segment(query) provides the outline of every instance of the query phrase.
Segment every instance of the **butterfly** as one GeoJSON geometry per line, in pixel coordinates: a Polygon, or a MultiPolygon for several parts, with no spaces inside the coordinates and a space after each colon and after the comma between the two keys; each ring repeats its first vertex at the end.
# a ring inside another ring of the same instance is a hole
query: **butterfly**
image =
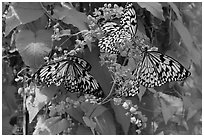
{"type": "Polygon", "coordinates": [[[191,75],[190,71],[189,71],[181,64],[178,61],[171,57],[167,55],[165,55],[157,51],[152,51],[145,50],[142,54],[142,60],[138,65],[135,72],[135,79],[129,81],[132,87],[128,88],[127,86],[122,88],[124,89],[118,94],[121,96],[129,97],[137,95],[139,93],[140,85],[141,85],[147,88],[159,87],[168,82],[177,81],[182,81],[184,80],[191,75]]]}
{"type": "Polygon", "coordinates": [[[104,37],[103,37],[100,39],[99,40],[98,46],[100,47],[101,52],[107,52],[111,54],[119,54],[118,46],[116,45],[121,45],[119,46],[123,47],[125,46],[124,42],[126,38],[126,40],[131,40],[132,38],[132,34],[136,34],[137,28],[137,23],[136,12],[132,3],[128,3],[125,8],[121,18],[120,24],[119,24],[112,22],[108,22],[106,23],[101,27],[104,33],[104,37]]]}
{"type": "Polygon", "coordinates": [[[171,57],[167,55],[165,55],[157,51],[148,51],[146,47],[145,51],[143,51],[142,56],[142,60],[139,64],[137,69],[136,78],[137,76],[136,80],[140,82],[139,83],[145,87],[150,88],[160,86],[168,82],[176,81],[180,81],[184,80],[192,74],[181,64],[178,61],[171,57]]]}
{"type": "Polygon", "coordinates": [[[34,74],[34,78],[36,79],[38,84],[42,84],[43,83],[47,85],[48,87],[52,84],[54,84],[57,86],[64,84],[65,87],[68,92],[76,92],[81,94],[79,95],[90,94],[95,96],[98,98],[103,98],[104,94],[100,86],[97,82],[89,72],[91,70],[91,66],[88,62],[81,58],[74,56],[67,55],[67,56],[60,57],[54,60],[52,60],[46,63],[38,69],[38,71],[34,74]]]}

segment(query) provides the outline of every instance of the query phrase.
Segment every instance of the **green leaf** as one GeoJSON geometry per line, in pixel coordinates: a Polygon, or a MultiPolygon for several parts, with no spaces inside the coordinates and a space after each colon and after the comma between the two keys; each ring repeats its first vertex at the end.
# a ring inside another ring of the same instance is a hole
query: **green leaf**
{"type": "Polygon", "coordinates": [[[96,110],[95,108],[93,112],[92,112],[90,117],[96,117],[102,115],[102,112],[103,114],[106,110],[107,112],[107,108],[101,105],[100,105],[96,107],[96,110]]]}
{"type": "Polygon", "coordinates": [[[48,119],[47,119],[44,121],[46,126],[49,127],[58,122],[62,119],[61,118],[60,116],[55,116],[57,117],[52,117],[48,119]]]}
{"type": "Polygon", "coordinates": [[[156,135],[164,135],[164,131],[161,131],[161,132],[156,135]]]}
{"type": "Polygon", "coordinates": [[[94,120],[95,120],[97,124],[96,126],[96,130],[97,130],[103,135],[116,135],[116,129],[113,116],[112,115],[109,111],[107,111],[103,112],[100,116],[94,118],[94,120]]]}
{"type": "Polygon", "coordinates": [[[202,100],[198,98],[199,99],[195,99],[193,102],[192,99],[189,97],[183,96],[182,99],[183,97],[184,107],[188,110],[187,119],[188,120],[194,116],[200,108],[201,110],[202,108],[202,100]]]}
{"type": "Polygon", "coordinates": [[[12,3],[12,6],[11,6],[14,10],[16,14],[17,17],[18,15],[18,18],[22,24],[25,24],[33,21],[41,17],[44,13],[44,12],[40,4],[40,2],[15,2],[17,3],[12,3]]]}
{"type": "MultiPolygon", "coordinates": [[[[69,127],[69,126],[68,122],[69,124],[68,120],[64,119],[63,119],[59,121],[58,121],[55,123],[49,126],[48,125],[48,129],[51,131],[51,135],[56,135],[65,130],[69,127]]],[[[46,123],[47,125],[47,120],[46,123]]]]}
{"type": "Polygon", "coordinates": [[[185,27],[183,23],[182,24],[179,20],[175,20],[173,23],[174,26],[181,37],[182,39],[182,41],[187,49],[189,53],[189,57],[190,55],[194,62],[195,63],[199,65],[201,63],[201,59],[202,60],[200,55],[202,54],[201,51],[201,49],[195,45],[191,35],[187,28],[185,27]]]}
{"type": "Polygon", "coordinates": [[[197,110],[192,108],[189,108],[188,111],[187,116],[187,120],[188,120],[194,116],[197,112],[197,110]]]}
{"type": "Polygon", "coordinates": [[[78,126],[76,133],[78,135],[93,135],[90,129],[86,127],[82,126],[78,126]]]}
{"type": "Polygon", "coordinates": [[[140,102],[142,100],[142,96],[143,96],[146,90],[146,87],[142,86],[141,85],[139,91],[140,91],[137,95],[139,99],[140,102]]]}
{"type": "Polygon", "coordinates": [[[66,112],[72,117],[79,122],[84,124],[84,122],[82,118],[84,114],[80,109],[76,108],[68,108],[70,109],[66,109],[66,112]]]}
{"type": "Polygon", "coordinates": [[[162,113],[164,120],[165,124],[167,124],[167,123],[172,117],[175,112],[175,108],[171,106],[166,105],[165,101],[164,100],[160,98],[161,108],[162,109],[162,113]]]}
{"type": "Polygon", "coordinates": [[[175,114],[179,115],[183,115],[182,114],[184,110],[183,105],[184,107],[184,104],[182,100],[183,99],[178,98],[174,96],[171,96],[167,94],[165,94],[161,92],[159,92],[160,97],[165,101],[168,105],[169,106],[173,107],[173,112],[175,109],[175,114]]]}
{"type": "Polygon", "coordinates": [[[86,15],[85,14],[80,12],[75,9],[74,8],[74,7],[59,6],[55,6],[54,11],[53,9],[54,13],[53,18],[55,18],[61,20],[65,23],[67,24],[71,24],[77,27],[80,31],[89,29],[87,27],[89,22],[86,15]]]}
{"type": "Polygon", "coordinates": [[[136,34],[136,36],[144,37],[142,36],[147,34],[146,33],[144,25],[141,21],[142,20],[138,19],[138,30],[136,34]]]}
{"type": "Polygon", "coordinates": [[[187,47],[192,47],[193,45],[193,40],[191,36],[191,35],[188,30],[184,25],[184,24],[179,21],[180,20],[175,20],[173,23],[174,26],[181,37],[183,42],[186,46],[187,47]]]}
{"type": "Polygon", "coordinates": [[[26,106],[29,114],[29,122],[31,123],[32,121],[40,110],[45,106],[43,105],[46,105],[57,92],[57,87],[55,86],[51,86],[48,88],[46,87],[41,90],[38,88],[35,89],[35,96],[34,101],[31,101],[32,98],[27,98],[26,102],[26,106]]]}
{"type": "Polygon", "coordinates": [[[81,104],[81,108],[86,114],[86,116],[91,117],[96,117],[100,115],[105,111],[107,110],[107,108],[101,105],[88,103],[86,102],[85,102],[81,104]]]}
{"type": "Polygon", "coordinates": [[[21,30],[20,33],[17,34],[16,39],[16,46],[22,58],[26,65],[30,66],[31,68],[36,69],[44,63],[44,56],[48,54],[51,50],[52,46],[51,48],[51,38],[52,32],[47,30],[40,30],[35,33],[29,30],[21,30]]]}
{"type": "Polygon", "coordinates": [[[45,120],[41,119],[39,120],[38,118],[38,122],[37,124],[34,132],[32,133],[35,135],[54,135],[58,134],[68,128],[69,124],[68,125],[68,120],[60,118],[62,117],[60,116],[56,116],[58,117],[52,117],[48,119],[45,120]]]}
{"type": "Polygon", "coordinates": [[[82,102],[84,103],[81,103],[80,107],[83,112],[86,113],[86,116],[90,117],[91,115],[98,105],[99,104],[93,104],[86,102],[82,102]]]}
{"type": "Polygon", "coordinates": [[[187,109],[190,107],[194,106],[193,105],[191,101],[191,98],[186,96],[182,96],[184,104],[184,108],[187,109]]]}
{"type": "Polygon", "coordinates": [[[96,125],[96,122],[93,121],[92,118],[90,118],[86,116],[82,117],[84,122],[86,125],[87,126],[91,128],[91,129],[95,129],[96,125]]]}
{"type": "Polygon", "coordinates": [[[11,7],[10,9],[9,7],[8,14],[6,17],[6,21],[4,22],[6,22],[5,35],[6,37],[13,29],[21,24],[22,24],[18,18],[17,17],[14,11],[12,9],[11,11],[11,7]]]}
{"type": "Polygon", "coordinates": [[[193,108],[198,109],[196,110],[202,109],[202,99],[197,98],[197,99],[194,100],[193,104],[193,108]]]}
{"type": "Polygon", "coordinates": [[[168,2],[168,3],[171,7],[175,13],[177,17],[180,22],[184,22],[182,20],[181,14],[180,16],[180,12],[177,6],[172,2],[168,2]]]}
{"type": "Polygon", "coordinates": [[[49,127],[58,122],[62,119],[61,118],[60,116],[54,117],[47,119],[44,118],[46,117],[40,116],[38,117],[38,121],[36,125],[35,130],[33,133],[33,135],[49,135],[51,134],[51,130],[50,132],[49,127]]]}
{"type": "Polygon", "coordinates": [[[7,14],[6,21],[6,28],[5,33],[7,36],[10,32],[12,30],[16,27],[22,24],[25,24],[33,21],[41,17],[44,13],[39,2],[13,2],[9,8],[9,13],[7,14]]]}
{"type": "Polygon", "coordinates": [[[157,2],[138,2],[138,5],[143,8],[146,8],[150,13],[151,11],[151,14],[160,19],[163,21],[165,21],[164,17],[163,16],[163,10],[161,4],[157,2]]]}
{"type": "Polygon", "coordinates": [[[128,135],[127,134],[129,129],[130,123],[130,116],[128,115],[129,116],[124,115],[127,113],[127,110],[126,110],[121,106],[114,105],[111,101],[112,108],[114,109],[114,113],[116,118],[116,120],[122,127],[124,134],[128,135]]]}

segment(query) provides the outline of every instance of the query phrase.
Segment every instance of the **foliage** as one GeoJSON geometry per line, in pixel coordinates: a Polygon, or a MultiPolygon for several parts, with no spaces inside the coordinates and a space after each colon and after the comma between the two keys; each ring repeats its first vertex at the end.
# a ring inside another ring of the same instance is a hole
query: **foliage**
{"type": "Polygon", "coordinates": [[[73,135],[92,134],[103,134],[101,135],[119,134],[201,134],[202,128],[201,114],[202,110],[202,92],[201,77],[202,71],[201,60],[202,22],[201,24],[202,8],[201,3],[176,3],[168,2],[160,3],[156,2],[152,3],[142,3],[144,2],[133,3],[137,13],[138,28],[134,42],[125,40],[123,48],[120,44],[115,43],[120,49],[120,55],[105,53],[99,53],[98,42],[105,34],[102,28],[104,22],[113,21],[116,25],[120,20],[126,3],[77,3],[41,2],[27,3],[29,2],[3,2],[2,35],[3,33],[2,42],[3,66],[2,76],[3,88],[2,92],[3,96],[3,114],[10,112],[9,116],[17,116],[19,121],[15,124],[20,128],[15,134],[49,134],[53,135],[58,134],[69,134],[73,135]],[[62,56],[64,51],[68,51],[70,54],[84,59],[91,64],[92,68],[90,72],[100,85],[103,91],[106,96],[102,102],[97,102],[94,96],[90,95],[79,96],[75,93],[67,92],[63,85],[57,86],[53,84],[49,88],[45,85],[37,85],[33,77],[36,71],[44,64],[45,60],[56,59],[57,56],[62,56]],[[120,94],[132,90],[132,86],[135,84],[134,77],[134,71],[141,59],[139,46],[147,45],[153,49],[157,49],[161,52],[174,58],[186,67],[192,74],[185,81],[168,83],[160,87],[148,88],[140,86],[140,91],[133,97],[121,97],[120,94]],[[23,112],[28,111],[29,116],[25,116],[23,112]],[[25,129],[23,133],[22,127],[25,129]]]}

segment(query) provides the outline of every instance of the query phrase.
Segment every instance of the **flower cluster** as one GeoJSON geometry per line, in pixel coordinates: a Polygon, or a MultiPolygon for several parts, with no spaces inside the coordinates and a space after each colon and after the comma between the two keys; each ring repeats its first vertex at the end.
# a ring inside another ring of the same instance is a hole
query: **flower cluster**
{"type": "Polygon", "coordinates": [[[146,127],[147,117],[144,115],[142,115],[142,112],[138,110],[138,106],[131,103],[133,102],[130,100],[126,100],[124,101],[120,98],[114,98],[113,100],[115,105],[121,105],[124,109],[128,110],[127,111],[126,115],[129,115],[130,117],[130,122],[134,125],[135,125],[137,135],[138,134],[140,134],[142,129],[144,129],[146,127]]]}

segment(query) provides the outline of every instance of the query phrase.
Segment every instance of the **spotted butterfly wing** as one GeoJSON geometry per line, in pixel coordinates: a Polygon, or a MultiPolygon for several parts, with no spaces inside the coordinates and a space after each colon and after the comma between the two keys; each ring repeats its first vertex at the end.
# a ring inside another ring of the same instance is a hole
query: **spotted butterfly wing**
{"type": "Polygon", "coordinates": [[[103,30],[104,35],[109,35],[115,32],[116,30],[117,32],[120,28],[120,27],[117,23],[113,22],[106,22],[101,28],[102,32],[103,30]]]}
{"type": "MultiPolygon", "coordinates": [[[[91,70],[91,66],[89,63],[82,59],[78,57],[72,56],[68,56],[60,58],[59,58],[55,60],[52,60],[45,64],[36,72],[34,76],[36,77],[38,83],[44,83],[49,86],[49,85],[53,84],[60,85],[65,76],[70,77],[76,78],[76,79],[80,76],[81,76],[83,71],[89,71],[91,70]]],[[[71,81],[73,80],[74,82],[74,79],[70,79],[71,81]]]]}
{"type": "Polygon", "coordinates": [[[56,60],[53,60],[49,62],[44,65],[36,72],[34,76],[37,81],[39,84],[44,83],[48,86],[52,85],[50,84],[54,84],[57,86],[64,84],[65,87],[68,92],[78,92],[83,95],[83,94],[87,94],[89,93],[94,95],[98,95],[98,99],[103,97],[103,92],[100,86],[96,81],[88,72],[91,68],[90,64],[84,60],[78,57],[72,56],[68,56],[66,57],[60,58],[56,60]]]}
{"type": "Polygon", "coordinates": [[[104,37],[103,37],[100,39],[99,40],[98,46],[99,46],[101,52],[107,52],[111,54],[118,54],[119,52],[117,48],[115,46],[116,40],[115,42],[114,36],[118,37],[115,35],[114,34],[114,33],[109,35],[104,37]]]}
{"type": "Polygon", "coordinates": [[[105,37],[102,37],[99,41],[99,45],[101,53],[102,52],[107,52],[111,54],[118,54],[119,52],[118,47],[119,49],[119,45],[121,47],[125,46],[124,40],[129,38],[130,40],[131,36],[131,35],[125,31],[123,30],[125,29],[119,29],[118,31],[114,31],[114,32],[105,37]]]}
{"type": "Polygon", "coordinates": [[[81,82],[79,84],[79,88],[83,89],[83,94],[90,94],[96,96],[98,98],[102,99],[104,96],[104,91],[103,93],[102,89],[95,79],[86,71],[83,73],[85,73],[83,77],[81,78],[81,82]]]}
{"type": "Polygon", "coordinates": [[[137,31],[138,24],[137,21],[136,11],[132,3],[128,3],[125,8],[124,13],[122,16],[121,22],[120,23],[121,27],[125,29],[126,30],[131,33],[132,37],[134,37],[137,31]]]}
{"type": "Polygon", "coordinates": [[[142,62],[139,65],[137,72],[137,79],[141,85],[150,88],[163,85],[164,84],[168,82],[175,81],[181,81],[185,79],[192,74],[182,65],[177,61],[171,57],[166,55],[161,54],[160,52],[154,51],[144,51],[143,56],[142,62]]]}

